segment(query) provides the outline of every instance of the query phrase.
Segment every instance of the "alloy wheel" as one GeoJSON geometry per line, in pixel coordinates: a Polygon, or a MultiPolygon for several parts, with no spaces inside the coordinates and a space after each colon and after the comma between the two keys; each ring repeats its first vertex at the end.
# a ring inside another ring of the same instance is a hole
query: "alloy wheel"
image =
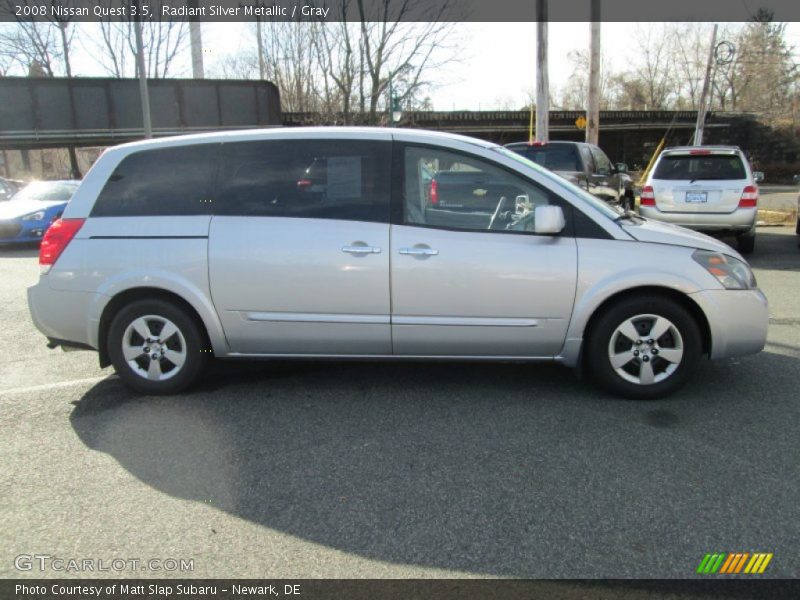
{"type": "Polygon", "coordinates": [[[645,386],[661,382],[670,377],[676,370],[682,361],[684,353],[683,339],[677,327],[668,319],[662,316],[651,314],[641,314],[625,319],[612,333],[608,347],[608,356],[611,366],[620,377],[632,383],[645,386]]]}

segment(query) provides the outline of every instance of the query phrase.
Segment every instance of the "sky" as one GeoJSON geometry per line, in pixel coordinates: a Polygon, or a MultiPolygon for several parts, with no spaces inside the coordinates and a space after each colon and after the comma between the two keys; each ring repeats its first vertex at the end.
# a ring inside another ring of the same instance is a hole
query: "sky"
{"type": "MultiPolygon", "coordinates": [[[[437,82],[430,94],[435,110],[489,110],[510,106],[515,108],[524,106],[529,96],[534,94],[536,72],[535,63],[536,23],[457,23],[452,34],[462,50],[454,63],[434,74],[433,80],[437,82]]],[[[549,23],[549,77],[551,94],[562,88],[567,82],[572,69],[567,57],[571,50],[589,50],[590,22],[573,23],[549,23]]],[[[637,35],[642,25],[638,23],[602,23],[601,28],[602,51],[613,69],[623,70],[634,59],[637,48],[637,35]]],[[[242,31],[246,24],[204,24],[203,39],[210,60],[243,48],[251,38],[242,31]]],[[[787,42],[800,50],[800,23],[790,23],[787,28],[787,42]]],[[[795,51],[796,60],[800,61],[800,52],[795,51]]]]}
{"type": "MultiPolygon", "coordinates": [[[[535,57],[536,23],[456,23],[452,32],[453,38],[460,48],[456,61],[434,73],[432,79],[436,84],[429,92],[435,110],[486,110],[523,107],[535,89],[535,57]]],[[[549,23],[549,73],[551,96],[566,84],[572,69],[567,57],[571,50],[589,50],[590,23],[549,23]]],[[[203,23],[203,41],[207,72],[212,64],[225,56],[247,49],[254,39],[247,29],[250,23],[203,23]]],[[[637,49],[637,34],[641,26],[637,23],[603,23],[601,27],[602,52],[612,69],[623,70],[634,60],[637,49]]],[[[91,57],[90,44],[75,52],[76,74],[102,76],[103,72],[91,57]]],[[[800,23],[790,23],[787,28],[787,42],[795,47],[795,58],[800,63],[800,23]]],[[[190,76],[189,53],[187,48],[184,76],[190,76]]]]}

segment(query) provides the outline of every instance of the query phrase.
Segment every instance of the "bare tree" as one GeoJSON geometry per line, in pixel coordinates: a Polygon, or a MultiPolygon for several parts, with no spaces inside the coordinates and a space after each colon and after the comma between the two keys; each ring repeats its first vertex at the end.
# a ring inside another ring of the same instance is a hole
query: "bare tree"
{"type": "MultiPolygon", "coordinates": [[[[569,79],[558,95],[556,105],[563,109],[585,110],[587,105],[589,66],[589,54],[588,50],[573,50],[568,53],[567,58],[571,66],[571,71],[569,79]]],[[[614,102],[611,83],[614,76],[607,55],[601,54],[601,61],[599,95],[600,93],[600,109],[605,110],[611,109],[614,102]]]]}
{"type": "MultiPolygon", "coordinates": [[[[187,22],[175,20],[160,20],[161,9],[159,2],[152,2],[150,8],[154,18],[142,21],[142,30],[146,73],[149,78],[163,78],[175,75],[180,55],[187,46],[189,28],[187,22]]],[[[120,78],[135,76],[136,71],[136,46],[134,26],[130,21],[116,22],[108,20],[102,20],[97,24],[99,36],[95,36],[88,49],[109,76],[120,78]]]]}
{"type": "MultiPolygon", "coordinates": [[[[69,52],[72,41],[71,31],[68,30],[69,20],[56,17],[52,17],[42,21],[28,21],[20,19],[13,23],[6,24],[0,27],[0,53],[4,56],[9,72],[14,66],[23,73],[34,72],[46,77],[54,77],[62,74],[71,77],[71,66],[69,60],[69,52]]],[[[30,0],[2,0],[6,13],[14,15],[14,5],[34,6],[30,0]]],[[[69,0],[50,0],[49,7],[68,6],[69,0]]]]}
{"type": "Polygon", "coordinates": [[[369,13],[363,0],[356,0],[360,25],[360,70],[364,77],[359,82],[359,96],[370,123],[378,122],[378,109],[384,102],[390,83],[394,86],[396,80],[399,85],[393,92],[402,106],[408,106],[413,98],[432,83],[430,79],[431,74],[453,60],[447,42],[453,24],[442,20],[452,9],[450,2],[446,1],[436,5],[431,13],[431,6],[422,0],[383,0],[377,4],[378,13],[369,13]],[[403,22],[407,17],[426,11],[428,22],[403,22]],[[369,19],[379,19],[378,23],[369,19]]]}
{"type": "MultiPolygon", "coordinates": [[[[296,22],[274,22],[263,25],[261,45],[267,77],[278,86],[284,110],[288,112],[310,112],[326,123],[380,123],[389,104],[388,92],[391,85],[393,95],[405,111],[431,107],[427,91],[433,82],[435,72],[453,60],[458,42],[451,39],[452,24],[435,20],[446,13],[438,7],[434,14],[426,13],[427,22],[399,22],[428,7],[422,0],[380,0],[380,13],[372,13],[361,0],[336,0],[336,9],[351,20],[296,22]]],[[[258,75],[258,55],[249,50],[212,65],[210,71],[218,76],[252,78],[258,75]]]]}
{"type": "Polygon", "coordinates": [[[257,53],[252,50],[229,55],[225,55],[220,61],[211,64],[207,70],[210,76],[225,79],[238,79],[245,80],[259,78],[259,69],[257,53]]]}
{"type": "Polygon", "coordinates": [[[791,119],[792,105],[797,84],[800,79],[800,66],[793,62],[793,48],[789,47],[785,40],[786,24],[773,22],[771,13],[760,12],[756,16],[756,20],[746,25],[741,31],[736,44],[736,57],[731,66],[729,73],[731,107],[735,110],[741,110],[755,112],[771,119],[791,119]]]}
{"type": "Polygon", "coordinates": [[[657,110],[669,108],[671,101],[675,95],[676,83],[669,41],[667,34],[668,30],[666,26],[662,24],[655,26],[639,27],[637,32],[638,46],[634,72],[643,85],[647,98],[646,103],[648,109],[657,110]]]}
{"type": "MultiPolygon", "coordinates": [[[[316,54],[319,58],[323,76],[322,86],[323,98],[323,110],[328,113],[340,112],[343,123],[348,124],[352,122],[353,105],[358,102],[356,94],[356,83],[359,79],[359,27],[351,23],[343,21],[329,24],[321,23],[317,25],[317,34],[313,39],[316,54]]],[[[346,17],[349,4],[347,0],[341,0],[341,10],[346,17]]]]}
{"type": "Polygon", "coordinates": [[[689,23],[673,25],[666,28],[665,32],[670,51],[670,63],[675,75],[677,97],[675,98],[676,108],[696,110],[699,105],[709,48],[712,27],[706,23],[689,23]]]}

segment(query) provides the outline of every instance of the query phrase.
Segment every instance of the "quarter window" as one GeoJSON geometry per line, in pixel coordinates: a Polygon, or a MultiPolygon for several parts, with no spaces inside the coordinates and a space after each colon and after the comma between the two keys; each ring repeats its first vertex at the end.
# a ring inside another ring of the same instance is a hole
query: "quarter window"
{"type": "Polygon", "coordinates": [[[125,157],[112,174],[98,197],[91,214],[98,217],[119,216],[164,216],[208,214],[209,210],[218,144],[200,144],[142,151],[125,157]]]}
{"type": "Polygon", "coordinates": [[[214,214],[236,216],[264,216],[320,218],[346,220],[388,222],[391,161],[390,143],[380,142],[337,140],[277,140],[258,142],[241,142],[225,144],[223,168],[214,205],[214,214]]]}
{"type": "Polygon", "coordinates": [[[546,189],[482,160],[433,148],[409,146],[404,149],[403,219],[406,224],[472,231],[534,232],[535,207],[554,203],[564,207],[564,202],[546,189]]]}

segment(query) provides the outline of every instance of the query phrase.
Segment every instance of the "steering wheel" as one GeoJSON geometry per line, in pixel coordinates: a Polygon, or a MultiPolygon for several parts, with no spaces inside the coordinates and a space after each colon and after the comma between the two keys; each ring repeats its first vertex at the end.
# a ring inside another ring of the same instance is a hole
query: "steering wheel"
{"type": "Polygon", "coordinates": [[[490,220],[488,228],[490,230],[495,229],[495,224],[499,222],[499,218],[501,214],[504,210],[507,202],[507,198],[502,195],[490,220]]]}

